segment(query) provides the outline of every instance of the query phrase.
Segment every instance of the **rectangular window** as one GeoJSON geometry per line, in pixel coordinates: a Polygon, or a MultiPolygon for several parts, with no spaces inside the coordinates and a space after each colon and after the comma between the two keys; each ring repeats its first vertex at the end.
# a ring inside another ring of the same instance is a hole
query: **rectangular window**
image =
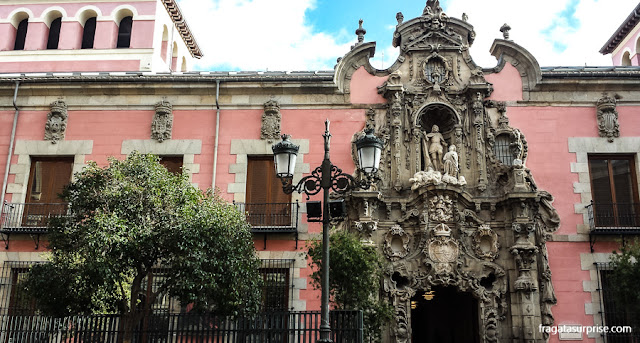
{"type": "Polygon", "coordinates": [[[57,216],[66,214],[67,206],[59,196],[62,192],[64,187],[71,181],[73,164],[73,157],[57,157],[55,158],[34,158],[32,159],[26,198],[22,215],[22,227],[39,228],[46,228],[48,220],[53,216],[57,216]]]}
{"type": "Polygon", "coordinates": [[[247,170],[247,186],[245,210],[248,214],[248,221],[254,227],[290,227],[292,224],[292,214],[291,195],[283,193],[281,181],[277,177],[275,173],[274,161],[272,156],[249,156],[247,170]]]}
{"type": "MultiPolygon", "coordinates": [[[[599,279],[598,289],[601,297],[601,307],[600,311],[603,317],[604,325],[609,327],[620,326],[620,327],[629,325],[630,318],[634,318],[639,314],[629,313],[615,300],[613,292],[613,285],[611,277],[612,272],[610,263],[596,263],[599,279]]],[[[640,337],[640,333],[632,332],[630,333],[608,333],[604,334],[606,338],[606,342],[623,343],[637,342],[640,337]]]]}
{"type": "Polygon", "coordinates": [[[20,284],[26,277],[31,265],[42,262],[22,261],[5,261],[2,267],[0,274],[2,282],[0,285],[0,314],[7,315],[31,315],[35,314],[35,303],[32,298],[26,295],[25,291],[20,284]]]}
{"type": "Polygon", "coordinates": [[[179,156],[160,156],[160,164],[164,166],[170,172],[174,174],[180,174],[182,170],[183,164],[183,156],[181,155],[179,156]]]}
{"type": "Polygon", "coordinates": [[[263,283],[262,302],[264,311],[270,311],[283,312],[289,310],[289,298],[293,288],[293,281],[291,275],[294,260],[280,259],[267,259],[262,261],[262,266],[260,269],[260,273],[263,279],[263,283]]]}
{"type": "Polygon", "coordinates": [[[640,225],[637,182],[635,163],[633,155],[589,155],[589,167],[591,182],[595,227],[634,227],[640,225]]]}

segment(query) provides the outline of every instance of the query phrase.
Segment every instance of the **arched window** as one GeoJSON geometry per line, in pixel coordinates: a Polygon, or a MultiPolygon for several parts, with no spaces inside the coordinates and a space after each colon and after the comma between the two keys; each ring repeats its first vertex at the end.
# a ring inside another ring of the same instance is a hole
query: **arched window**
{"type": "Polygon", "coordinates": [[[168,43],[168,30],[166,25],[164,25],[163,28],[162,40],[161,47],[161,54],[162,60],[166,62],[167,61],[168,43]]]}
{"type": "Polygon", "coordinates": [[[622,57],[621,64],[623,66],[631,66],[631,63],[630,54],[628,51],[624,53],[622,57]]]}
{"type": "Polygon", "coordinates": [[[28,26],[28,18],[24,18],[26,19],[21,20],[19,24],[18,24],[15,42],[14,45],[14,50],[24,50],[27,32],[28,26]]]}
{"type": "Polygon", "coordinates": [[[117,48],[129,48],[131,39],[132,27],[132,20],[133,22],[132,16],[128,16],[123,18],[120,22],[118,36],[117,44],[117,48]]]}
{"type": "Polygon", "coordinates": [[[171,70],[173,71],[177,71],[177,67],[178,51],[178,46],[176,42],[174,42],[173,45],[171,63],[171,70]]]}
{"type": "Polygon", "coordinates": [[[94,45],[95,34],[96,28],[96,17],[92,17],[87,19],[84,25],[82,42],[81,49],[92,49],[94,45]]]}
{"type": "Polygon", "coordinates": [[[52,21],[49,30],[48,40],[47,45],[47,49],[58,49],[62,19],[60,16],[52,21]]]}
{"type": "Polygon", "coordinates": [[[185,57],[182,58],[181,72],[186,72],[187,70],[187,62],[185,57]]]}

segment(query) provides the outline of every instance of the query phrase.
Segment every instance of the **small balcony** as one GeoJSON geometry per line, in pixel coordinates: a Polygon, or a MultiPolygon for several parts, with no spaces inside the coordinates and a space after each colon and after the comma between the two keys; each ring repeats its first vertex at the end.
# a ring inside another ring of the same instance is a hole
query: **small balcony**
{"type": "Polygon", "coordinates": [[[242,212],[246,214],[247,221],[250,223],[252,233],[257,234],[264,234],[264,245],[266,250],[266,242],[268,234],[279,233],[292,233],[296,235],[296,249],[298,238],[298,215],[300,206],[298,202],[292,203],[242,203],[234,202],[235,206],[242,212]]]}
{"type": "Polygon", "coordinates": [[[600,235],[640,235],[640,203],[600,203],[592,202],[586,207],[590,226],[590,233],[591,249],[593,252],[593,245],[595,242],[595,236],[600,235]]]}
{"type": "Polygon", "coordinates": [[[4,203],[0,217],[0,232],[7,234],[11,233],[34,234],[39,234],[46,233],[49,221],[52,218],[63,216],[67,215],[68,207],[68,203],[4,203]]]}

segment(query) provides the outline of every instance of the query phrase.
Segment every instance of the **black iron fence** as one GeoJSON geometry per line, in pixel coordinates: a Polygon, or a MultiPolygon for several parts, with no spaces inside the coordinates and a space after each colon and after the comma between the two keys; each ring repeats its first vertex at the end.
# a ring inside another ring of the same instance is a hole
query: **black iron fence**
{"type": "Polygon", "coordinates": [[[68,208],[68,204],[64,203],[5,203],[0,214],[0,227],[3,232],[16,233],[45,233],[50,219],[54,217],[58,217],[67,215],[68,208]]]}
{"type": "Polygon", "coordinates": [[[252,231],[261,233],[266,232],[293,232],[297,231],[298,221],[299,203],[243,203],[233,202],[239,210],[246,214],[247,220],[252,225],[252,231]]]}
{"type": "Polygon", "coordinates": [[[623,234],[627,233],[632,234],[640,233],[640,203],[608,203],[592,202],[587,208],[591,231],[600,232],[608,232],[618,234],[623,234]]]}
{"type": "MultiPolygon", "coordinates": [[[[262,313],[249,318],[234,318],[210,315],[176,314],[155,315],[144,317],[133,332],[132,342],[143,343],[205,343],[316,343],[319,339],[320,311],[305,311],[303,312],[280,312],[262,313]]],[[[29,316],[0,316],[0,341],[15,343],[56,342],[79,343],[118,343],[123,341],[124,333],[122,329],[124,322],[119,315],[103,315],[78,316],[59,318],[33,315],[29,316]]],[[[363,319],[361,311],[331,311],[330,316],[333,341],[337,343],[361,343],[363,339],[363,319]]]]}

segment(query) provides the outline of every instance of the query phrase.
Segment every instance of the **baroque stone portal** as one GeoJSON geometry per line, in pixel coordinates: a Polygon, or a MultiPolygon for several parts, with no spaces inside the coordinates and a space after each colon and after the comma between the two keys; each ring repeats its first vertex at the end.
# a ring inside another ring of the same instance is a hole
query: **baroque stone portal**
{"type": "MultiPolygon", "coordinates": [[[[423,332],[425,325],[412,325],[412,312],[428,318],[431,313],[411,311],[417,297],[424,293],[437,298],[440,290],[473,298],[477,306],[473,337],[478,337],[480,342],[545,342],[548,338],[538,327],[553,324],[551,308],[555,301],[545,243],[560,225],[550,194],[538,189],[526,164],[527,148],[525,137],[519,130],[510,126],[505,103],[487,100],[494,88],[484,77],[483,70],[473,62],[468,50],[476,36],[468,22],[450,17],[443,13],[438,1],[429,0],[421,17],[407,21],[399,14],[393,44],[401,49],[395,65],[384,71],[372,70],[368,62],[374,46],[363,43],[346,55],[336,66],[336,75],[348,75],[362,66],[372,74],[390,76],[377,91],[387,99],[388,106],[369,109],[366,122],[385,143],[380,168],[380,181],[368,191],[350,193],[347,198],[349,216],[342,228],[354,230],[376,246],[388,261],[382,294],[395,308],[395,318],[385,334],[384,342],[411,342],[412,337],[430,337],[431,332],[423,332]],[[364,230],[363,223],[376,223],[376,230],[364,230]]],[[[616,128],[611,101],[603,101],[598,108],[608,122],[605,127],[616,128]]]]}

